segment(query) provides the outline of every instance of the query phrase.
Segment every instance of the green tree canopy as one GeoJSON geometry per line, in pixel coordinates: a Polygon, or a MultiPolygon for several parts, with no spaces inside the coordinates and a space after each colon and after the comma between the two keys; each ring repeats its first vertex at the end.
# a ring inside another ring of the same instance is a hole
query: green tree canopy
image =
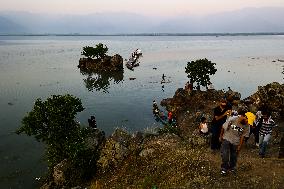
{"type": "Polygon", "coordinates": [[[205,58],[206,59],[201,59],[194,61],[189,62],[187,63],[187,67],[185,67],[185,73],[189,74],[186,76],[190,79],[190,83],[194,84],[195,82],[196,84],[198,89],[201,86],[203,86],[207,88],[207,86],[210,82],[210,75],[214,75],[215,74],[217,70],[215,67],[215,65],[217,64],[213,63],[205,58]]]}
{"type": "Polygon", "coordinates": [[[107,52],[108,52],[108,48],[107,46],[102,44],[103,43],[98,43],[100,44],[97,44],[95,48],[93,47],[87,46],[83,47],[83,52],[82,50],[81,55],[83,55],[89,58],[94,58],[96,57],[97,59],[101,59],[105,57],[107,52]]]}
{"type": "Polygon", "coordinates": [[[37,140],[42,142],[46,144],[47,152],[47,157],[49,166],[53,166],[61,161],[66,158],[71,158],[78,153],[78,145],[82,145],[83,130],[80,126],[75,120],[76,113],[83,111],[83,107],[80,99],[79,99],[67,94],[63,96],[59,95],[54,95],[45,101],[40,100],[42,99],[37,99],[34,105],[33,110],[26,115],[22,120],[22,125],[17,131],[18,134],[23,133],[27,134],[29,136],[34,136],[37,140]]]}

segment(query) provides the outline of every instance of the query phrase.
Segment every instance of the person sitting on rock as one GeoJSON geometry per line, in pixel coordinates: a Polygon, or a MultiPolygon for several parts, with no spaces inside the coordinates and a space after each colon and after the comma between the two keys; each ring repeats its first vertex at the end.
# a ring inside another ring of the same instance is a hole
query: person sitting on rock
{"type": "Polygon", "coordinates": [[[172,124],[173,119],[172,121],[173,118],[173,115],[171,111],[169,111],[168,114],[168,123],[171,124],[172,124]]]}
{"type": "Polygon", "coordinates": [[[91,116],[91,119],[88,119],[88,121],[89,127],[94,128],[94,129],[98,127],[97,126],[95,116],[91,116]]]}
{"type": "Polygon", "coordinates": [[[160,111],[157,104],[155,100],[153,100],[153,114],[156,116],[158,116],[160,111]]]}
{"type": "Polygon", "coordinates": [[[199,125],[199,132],[200,134],[205,136],[208,135],[208,127],[207,122],[205,117],[203,117],[202,116],[201,121],[199,125]]]}
{"type": "Polygon", "coordinates": [[[184,88],[187,93],[190,94],[190,93],[193,89],[193,86],[192,85],[188,80],[185,85],[185,88],[184,88]]]}

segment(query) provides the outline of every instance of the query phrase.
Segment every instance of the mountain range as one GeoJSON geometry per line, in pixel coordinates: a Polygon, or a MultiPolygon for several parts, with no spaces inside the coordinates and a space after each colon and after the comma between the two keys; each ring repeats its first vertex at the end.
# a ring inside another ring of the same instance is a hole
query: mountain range
{"type": "Polygon", "coordinates": [[[187,15],[172,17],[153,17],[141,15],[133,13],[121,12],[114,12],[104,13],[64,15],[46,14],[23,12],[0,12],[0,34],[87,34],[123,34],[146,33],[246,33],[269,32],[284,32],[284,7],[267,7],[265,8],[249,8],[233,11],[223,12],[202,16],[187,15]]]}

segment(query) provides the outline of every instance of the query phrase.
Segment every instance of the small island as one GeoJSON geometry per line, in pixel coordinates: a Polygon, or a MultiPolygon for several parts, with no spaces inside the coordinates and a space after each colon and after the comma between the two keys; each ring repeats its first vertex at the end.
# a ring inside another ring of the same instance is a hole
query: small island
{"type": "Polygon", "coordinates": [[[118,54],[116,54],[112,56],[110,56],[106,54],[108,51],[108,47],[104,45],[101,42],[94,47],[87,46],[83,47],[83,50],[81,54],[85,56],[84,58],[80,58],[78,67],[81,69],[85,70],[100,71],[107,71],[111,72],[115,71],[119,71],[123,70],[123,58],[118,54]]]}

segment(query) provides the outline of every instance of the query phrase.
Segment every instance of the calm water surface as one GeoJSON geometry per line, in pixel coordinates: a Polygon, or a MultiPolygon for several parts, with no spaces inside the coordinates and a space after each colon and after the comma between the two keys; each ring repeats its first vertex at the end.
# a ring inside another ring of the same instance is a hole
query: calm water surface
{"type": "Polygon", "coordinates": [[[78,119],[82,124],[87,125],[87,118],[91,115],[96,115],[98,127],[102,129],[109,135],[115,127],[123,127],[131,132],[159,126],[152,117],[152,103],[154,99],[158,101],[173,96],[176,89],[184,86],[187,80],[184,68],[188,61],[202,58],[206,58],[216,63],[217,73],[211,78],[216,89],[226,89],[230,86],[234,90],[241,92],[243,99],[256,91],[258,85],[264,85],[273,81],[283,83],[282,67],[284,63],[276,60],[279,59],[284,60],[284,36],[231,36],[217,37],[213,36],[145,37],[118,36],[114,37],[78,37],[74,36],[64,37],[0,37],[0,188],[37,188],[38,184],[35,178],[41,177],[46,168],[42,156],[44,147],[31,137],[14,134],[15,129],[19,127],[21,120],[26,113],[32,109],[35,99],[40,98],[44,99],[53,94],[71,94],[81,99],[85,110],[78,115],[78,119]],[[143,53],[140,66],[131,71],[125,68],[123,73],[112,77],[105,74],[101,75],[81,72],[77,67],[83,45],[94,46],[98,43],[103,43],[108,46],[110,55],[118,53],[125,59],[137,48],[141,49],[143,53]],[[163,89],[160,82],[163,73],[170,82],[165,84],[163,89]],[[130,81],[129,78],[137,78],[130,81]]]}

